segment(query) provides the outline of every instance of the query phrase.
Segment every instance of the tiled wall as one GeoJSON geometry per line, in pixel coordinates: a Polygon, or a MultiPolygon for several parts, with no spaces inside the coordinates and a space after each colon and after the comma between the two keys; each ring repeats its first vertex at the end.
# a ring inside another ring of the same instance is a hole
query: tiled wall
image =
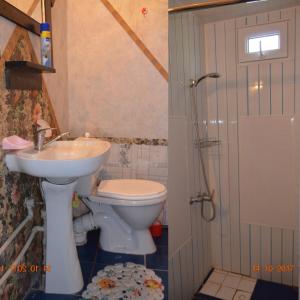
{"type": "MultiPolygon", "coordinates": [[[[167,186],[168,166],[168,147],[160,145],[150,145],[126,144],[110,143],[112,144],[109,158],[102,173],[102,178],[109,179],[125,178],[132,179],[145,179],[157,181],[167,186]]],[[[165,208],[161,214],[160,219],[164,224],[167,224],[166,211],[166,205],[165,208]]]]}

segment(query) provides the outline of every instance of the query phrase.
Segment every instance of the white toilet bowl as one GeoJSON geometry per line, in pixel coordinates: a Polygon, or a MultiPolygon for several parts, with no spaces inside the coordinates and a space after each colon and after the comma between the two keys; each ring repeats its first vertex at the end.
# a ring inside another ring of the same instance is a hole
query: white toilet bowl
{"type": "Polygon", "coordinates": [[[92,212],[78,218],[74,222],[74,230],[76,243],[83,245],[86,241],[86,235],[87,231],[97,228],[101,228],[99,243],[103,250],[112,252],[143,255],[155,252],[156,248],[148,228],[155,220],[159,215],[167,195],[167,191],[164,185],[153,181],[130,179],[118,179],[114,180],[103,180],[95,190],[83,200],[92,212]]]}

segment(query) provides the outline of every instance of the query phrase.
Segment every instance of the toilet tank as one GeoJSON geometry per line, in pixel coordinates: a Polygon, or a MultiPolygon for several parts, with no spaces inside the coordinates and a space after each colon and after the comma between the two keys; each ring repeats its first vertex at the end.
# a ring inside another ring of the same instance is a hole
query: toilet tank
{"type": "Polygon", "coordinates": [[[99,178],[99,174],[101,170],[101,167],[98,171],[90,175],[78,178],[76,187],[75,188],[75,192],[76,192],[81,196],[86,197],[91,195],[92,193],[96,188],[98,184],[99,178]]]}
{"type": "MultiPolygon", "coordinates": [[[[77,180],[77,184],[75,188],[75,192],[76,192],[81,196],[86,197],[92,194],[95,189],[96,189],[99,182],[99,176],[101,171],[109,156],[109,152],[105,155],[105,158],[104,162],[96,172],[90,175],[78,178],[77,180]]],[[[83,140],[90,139],[92,138],[80,137],[76,139],[79,140],[83,140]]]]}

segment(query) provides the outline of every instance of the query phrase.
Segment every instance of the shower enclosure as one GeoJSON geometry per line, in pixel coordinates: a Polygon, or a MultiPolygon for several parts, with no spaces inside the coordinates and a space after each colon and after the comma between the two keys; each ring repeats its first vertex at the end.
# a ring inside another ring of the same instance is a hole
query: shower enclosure
{"type": "Polygon", "coordinates": [[[219,269],[251,277],[298,287],[298,198],[300,138],[300,106],[299,102],[300,90],[300,9],[299,1],[273,1],[268,1],[238,4],[212,8],[169,13],[169,71],[170,75],[169,94],[169,178],[168,189],[170,202],[169,207],[169,300],[191,300],[213,269],[219,269]],[[267,56],[260,33],[268,30],[281,35],[281,43],[276,52],[277,57],[267,56]],[[241,52],[244,37],[249,37],[250,43],[258,41],[259,58],[255,59],[248,48],[250,55],[241,52]]]}

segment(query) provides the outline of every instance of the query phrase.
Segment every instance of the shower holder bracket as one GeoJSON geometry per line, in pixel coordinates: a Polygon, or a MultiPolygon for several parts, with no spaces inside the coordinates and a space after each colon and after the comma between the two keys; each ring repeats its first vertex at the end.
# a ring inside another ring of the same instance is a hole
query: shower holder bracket
{"type": "Polygon", "coordinates": [[[220,140],[212,139],[199,139],[201,140],[196,140],[194,141],[194,145],[198,148],[205,148],[210,147],[217,146],[221,144],[221,141],[220,140]]]}

